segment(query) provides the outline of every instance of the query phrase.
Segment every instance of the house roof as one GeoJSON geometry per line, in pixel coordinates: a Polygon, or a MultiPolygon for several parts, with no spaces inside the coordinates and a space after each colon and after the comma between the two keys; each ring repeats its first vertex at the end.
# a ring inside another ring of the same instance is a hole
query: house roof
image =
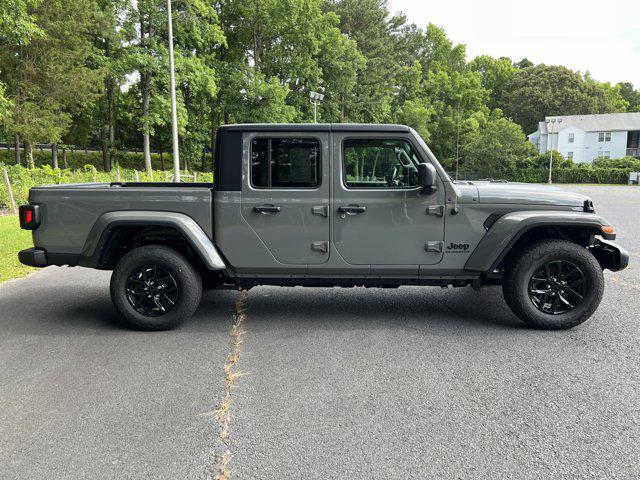
{"type": "MultiPolygon", "coordinates": [[[[575,127],[580,128],[585,131],[627,131],[640,130],[640,112],[630,112],[628,113],[596,114],[546,117],[545,120],[552,118],[563,119],[559,127],[554,127],[554,132],[562,130],[571,127],[575,127]]],[[[543,135],[548,133],[545,121],[539,122],[539,130],[543,135]]]]}

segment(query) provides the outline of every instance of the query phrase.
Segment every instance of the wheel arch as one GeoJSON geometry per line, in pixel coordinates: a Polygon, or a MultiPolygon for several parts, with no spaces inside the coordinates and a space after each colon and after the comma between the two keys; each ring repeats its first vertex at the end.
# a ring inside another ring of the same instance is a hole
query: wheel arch
{"type": "Polygon", "coordinates": [[[156,243],[172,246],[194,260],[201,262],[203,267],[209,270],[224,270],[227,266],[213,243],[199,225],[189,216],[175,212],[149,211],[116,211],[103,214],[95,222],[84,245],[79,264],[87,267],[110,270],[119,258],[136,246],[156,243]]]}
{"type": "Polygon", "coordinates": [[[603,218],[594,214],[577,212],[539,211],[529,211],[527,212],[513,212],[504,215],[493,224],[474,250],[465,265],[465,270],[470,271],[488,273],[494,272],[500,265],[523,246],[539,240],[551,238],[559,238],[569,240],[587,247],[592,241],[594,236],[599,235],[609,239],[615,238],[614,234],[607,235],[602,232],[602,227],[609,224],[603,218]]]}

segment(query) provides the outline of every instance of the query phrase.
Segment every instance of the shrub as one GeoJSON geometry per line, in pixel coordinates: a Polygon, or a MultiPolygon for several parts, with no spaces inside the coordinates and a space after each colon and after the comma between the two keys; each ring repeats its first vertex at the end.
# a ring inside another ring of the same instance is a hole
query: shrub
{"type": "MultiPolygon", "coordinates": [[[[627,184],[630,170],[621,168],[603,168],[585,164],[575,164],[569,167],[561,167],[553,170],[552,179],[554,183],[584,183],[607,184],[627,184]]],[[[465,180],[475,180],[491,178],[526,183],[546,183],[548,179],[548,168],[532,167],[523,168],[493,172],[461,171],[457,178],[465,180]]]]}
{"type": "Polygon", "coordinates": [[[618,159],[598,158],[594,160],[593,165],[595,167],[604,168],[627,169],[630,171],[640,171],[640,159],[632,157],[625,157],[618,159]]]}

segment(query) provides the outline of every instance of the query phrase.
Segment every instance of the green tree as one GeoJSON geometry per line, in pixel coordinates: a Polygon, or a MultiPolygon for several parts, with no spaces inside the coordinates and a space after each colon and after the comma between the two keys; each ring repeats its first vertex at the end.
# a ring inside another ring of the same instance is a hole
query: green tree
{"type": "Polygon", "coordinates": [[[102,147],[103,167],[105,171],[111,171],[116,145],[116,120],[120,87],[125,82],[125,77],[128,72],[128,65],[125,59],[125,41],[132,35],[125,28],[124,20],[129,4],[128,0],[98,0],[99,11],[96,17],[94,42],[96,53],[94,57],[96,66],[105,70],[103,93],[92,109],[90,114],[98,134],[98,138],[102,147]]]}
{"type": "Polygon", "coordinates": [[[619,93],[628,103],[627,111],[632,112],[640,112],[640,91],[635,90],[633,86],[630,82],[622,82],[615,85],[619,89],[619,93]]]}
{"type": "MultiPolygon", "coordinates": [[[[34,17],[29,13],[39,2],[39,0],[7,0],[0,3],[0,45],[3,50],[16,49],[29,43],[33,37],[42,35],[42,30],[36,25],[34,17]]],[[[0,122],[4,122],[11,117],[11,109],[15,106],[5,95],[6,86],[0,81],[0,122]]],[[[16,163],[20,165],[20,160],[19,137],[17,132],[14,133],[15,153],[16,163]]],[[[0,66],[0,78],[6,78],[11,75],[11,72],[3,73],[0,66]]]]}
{"type": "Polygon", "coordinates": [[[499,110],[494,110],[489,116],[477,116],[479,128],[471,131],[464,140],[463,156],[465,169],[476,172],[488,172],[492,175],[503,175],[514,169],[523,159],[536,155],[535,147],[527,141],[521,127],[505,118],[499,110]]]}
{"type": "MultiPolygon", "coordinates": [[[[218,12],[212,4],[198,0],[184,0],[173,5],[173,13],[176,77],[179,129],[183,142],[181,147],[186,167],[199,156],[199,152],[208,137],[210,122],[208,107],[218,92],[213,64],[215,49],[226,42],[219,24],[218,12]]],[[[128,31],[135,33],[127,53],[127,61],[131,70],[140,76],[133,93],[139,95],[141,114],[139,124],[142,135],[145,169],[152,175],[151,154],[151,136],[170,124],[170,115],[167,4],[153,0],[140,0],[131,6],[128,19],[128,31]]]]}
{"type": "Polygon", "coordinates": [[[221,24],[228,41],[228,47],[221,48],[218,55],[221,93],[216,109],[219,122],[240,121],[310,121],[312,116],[309,92],[324,87],[326,95],[320,111],[321,120],[338,120],[344,114],[340,103],[356,85],[356,72],[365,63],[354,42],[338,30],[338,18],[334,13],[323,10],[323,0],[291,0],[284,2],[273,0],[232,0],[220,5],[221,24]]]}
{"type": "Polygon", "coordinates": [[[528,59],[524,58],[518,62],[514,62],[514,66],[519,69],[530,68],[528,67],[533,67],[535,64],[528,59]]]}
{"type": "Polygon", "coordinates": [[[592,78],[590,72],[587,72],[583,78],[588,84],[601,92],[604,96],[608,105],[606,108],[608,109],[607,113],[617,113],[626,112],[629,106],[629,102],[624,97],[621,92],[621,88],[617,85],[612,86],[609,82],[599,82],[592,78]]]}
{"type": "Polygon", "coordinates": [[[48,141],[54,144],[59,142],[62,136],[69,128],[74,114],[97,95],[103,71],[87,68],[87,61],[92,52],[92,46],[89,34],[96,10],[95,2],[88,0],[49,0],[45,2],[26,2],[26,11],[30,25],[25,30],[33,33],[35,24],[41,32],[27,43],[20,41],[0,47],[0,62],[3,66],[2,80],[7,87],[7,96],[13,105],[11,115],[6,121],[9,130],[23,139],[28,166],[34,166],[32,151],[33,143],[39,141],[48,141]]]}
{"type": "Polygon", "coordinates": [[[339,27],[342,32],[355,41],[366,62],[363,68],[358,69],[356,83],[350,94],[344,94],[341,103],[342,119],[351,122],[369,122],[378,123],[390,120],[392,111],[399,64],[397,52],[398,42],[406,25],[406,18],[401,15],[391,16],[385,0],[338,0],[333,2],[328,2],[328,8],[337,14],[340,19],[339,27]]]}
{"type": "MultiPolygon", "coordinates": [[[[137,87],[140,97],[141,112],[140,121],[140,128],[142,132],[144,159],[144,166],[147,173],[152,176],[151,149],[150,139],[155,125],[166,123],[161,107],[154,110],[153,106],[159,107],[159,105],[152,105],[152,95],[161,93],[157,89],[158,76],[162,75],[168,49],[163,43],[159,31],[166,28],[167,22],[166,11],[162,8],[164,4],[151,0],[140,0],[131,4],[128,14],[127,30],[132,36],[129,41],[130,46],[127,53],[127,58],[130,68],[139,75],[139,81],[137,87]]],[[[162,103],[162,96],[156,95],[158,103],[162,103]]]]}
{"type": "Polygon", "coordinates": [[[413,128],[419,133],[426,142],[432,142],[430,129],[434,120],[436,113],[435,109],[427,105],[426,102],[416,99],[409,99],[404,102],[395,115],[395,121],[413,128]]]}
{"type": "Polygon", "coordinates": [[[204,159],[203,147],[207,144],[212,127],[212,104],[218,94],[219,88],[216,77],[216,60],[219,49],[226,46],[226,39],[222,30],[218,12],[212,3],[199,0],[190,0],[176,4],[174,12],[177,88],[184,113],[181,123],[181,137],[180,148],[185,167],[194,166],[199,159],[204,159]]]}
{"type": "Polygon", "coordinates": [[[530,67],[518,70],[512,77],[506,86],[499,105],[505,114],[521,126],[526,133],[536,131],[537,123],[549,115],[591,114],[612,112],[616,111],[616,107],[603,89],[593,82],[586,80],[578,73],[561,66],[547,66],[542,64],[534,67],[530,67]]]}
{"type": "Polygon", "coordinates": [[[499,106],[503,95],[508,84],[517,70],[509,58],[502,58],[496,59],[488,55],[483,55],[477,57],[470,62],[469,67],[472,71],[478,72],[481,76],[481,82],[483,87],[489,91],[489,101],[488,106],[493,109],[499,106]]]}
{"type": "Polygon", "coordinates": [[[427,27],[416,55],[422,65],[425,75],[431,71],[441,71],[462,73],[467,69],[466,56],[466,49],[464,45],[460,44],[454,45],[452,41],[447,37],[446,32],[442,28],[430,23],[427,27]]]}

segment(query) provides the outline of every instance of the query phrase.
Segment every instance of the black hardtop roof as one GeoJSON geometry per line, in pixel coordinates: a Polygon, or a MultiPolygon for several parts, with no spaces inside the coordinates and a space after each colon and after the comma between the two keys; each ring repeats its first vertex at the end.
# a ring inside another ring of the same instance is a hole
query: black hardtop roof
{"type": "Polygon", "coordinates": [[[319,124],[306,123],[296,124],[271,124],[257,123],[255,124],[234,124],[221,126],[221,129],[225,131],[242,131],[259,132],[272,131],[276,132],[281,131],[308,131],[312,132],[323,131],[330,131],[339,132],[343,131],[352,132],[409,132],[410,128],[404,125],[388,124],[351,124],[347,123],[319,124]]]}

